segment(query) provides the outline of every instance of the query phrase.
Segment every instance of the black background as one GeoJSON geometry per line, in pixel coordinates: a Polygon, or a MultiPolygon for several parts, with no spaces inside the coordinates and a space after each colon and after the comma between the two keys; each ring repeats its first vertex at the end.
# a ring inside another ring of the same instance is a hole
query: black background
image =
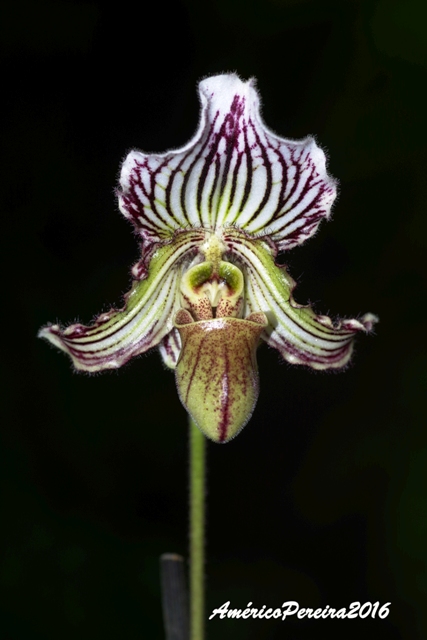
{"type": "Polygon", "coordinates": [[[163,638],[157,557],[166,550],[187,554],[187,426],[170,371],[165,371],[156,352],[139,358],[117,372],[92,377],[73,373],[67,358],[36,338],[37,329],[48,321],[90,321],[95,314],[119,302],[130,283],[129,269],[139,256],[130,225],[119,214],[114,194],[120,163],[131,147],[158,152],[187,143],[198,122],[197,80],[226,70],[257,77],[266,123],[279,134],[296,139],[312,133],[329,152],[329,171],[340,180],[340,194],[331,223],[323,223],[316,237],[284,257],[298,285],[295,296],[301,304],[311,300],[320,312],[351,317],[368,310],[381,316],[375,337],[359,337],[351,367],[341,374],[316,373],[281,363],[277,353],[263,346],[258,353],[262,393],[251,422],[232,443],[208,446],[207,613],[229,599],[234,607],[277,605],[293,599],[305,607],[346,607],[353,601],[392,602],[389,619],[345,621],[210,621],[208,639],[319,639],[326,631],[330,638],[426,638],[427,554],[427,442],[424,417],[426,372],[424,306],[426,298],[426,216],[427,8],[421,0],[217,0],[204,4],[190,0],[136,5],[123,1],[108,8],[97,2],[3,2],[0,15],[2,99],[2,221],[3,377],[0,637],[9,640],[163,638]]]}

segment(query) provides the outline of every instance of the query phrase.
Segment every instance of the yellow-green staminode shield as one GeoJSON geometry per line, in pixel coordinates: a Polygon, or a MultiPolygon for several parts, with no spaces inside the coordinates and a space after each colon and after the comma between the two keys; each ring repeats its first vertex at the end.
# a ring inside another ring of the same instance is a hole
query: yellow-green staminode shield
{"type": "Polygon", "coordinates": [[[247,319],[231,318],[217,318],[195,322],[187,310],[181,309],[176,316],[175,325],[180,333],[182,344],[180,357],[175,371],[177,386],[181,401],[200,429],[212,440],[223,443],[229,441],[245,426],[251,415],[259,395],[259,384],[256,357],[256,351],[261,333],[267,324],[266,316],[262,313],[253,313],[247,319]]]}

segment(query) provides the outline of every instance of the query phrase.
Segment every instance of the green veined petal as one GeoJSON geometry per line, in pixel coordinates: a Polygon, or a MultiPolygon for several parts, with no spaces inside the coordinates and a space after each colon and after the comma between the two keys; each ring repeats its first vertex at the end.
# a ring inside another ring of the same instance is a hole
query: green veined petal
{"type": "Polygon", "coordinates": [[[285,270],[276,266],[272,251],[266,242],[245,237],[236,230],[229,230],[228,241],[233,243],[233,251],[242,261],[246,268],[246,303],[249,312],[264,311],[269,321],[269,325],[262,336],[270,346],[275,347],[287,361],[293,364],[303,364],[316,369],[341,368],[348,362],[351,356],[355,334],[360,331],[369,332],[377,319],[373,314],[367,314],[359,319],[344,319],[334,325],[329,317],[316,314],[311,307],[297,304],[292,297],[294,283],[285,270]]]}
{"type": "Polygon", "coordinates": [[[119,367],[132,357],[144,352],[158,344],[173,328],[173,318],[179,306],[179,283],[181,275],[181,261],[201,242],[201,231],[178,233],[172,242],[158,248],[151,258],[147,277],[143,280],[134,282],[132,289],[125,298],[125,306],[121,309],[101,314],[90,327],[76,323],[64,329],[57,325],[49,325],[41,329],[38,336],[48,340],[57,347],[69,354],[76,369],[92,372],[119,367]]]}

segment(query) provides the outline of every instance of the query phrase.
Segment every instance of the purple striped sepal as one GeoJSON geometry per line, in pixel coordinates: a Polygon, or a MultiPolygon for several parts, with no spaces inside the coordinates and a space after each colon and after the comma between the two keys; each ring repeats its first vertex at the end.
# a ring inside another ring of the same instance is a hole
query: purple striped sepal
{"type": "Polygon", "coordinates": [[[234,73],[209,78],[200,82],[201,119],[198,130],[192,140],[182,148],[161,154],[147,154],[140,151],[131,151],[125,160],[121,171],[119,206],[124,215],[133,222],[139,235],[148,244],[170,238],[174,231],[194,227],[216,230],[235,225],[252,236],[260,237],[269,236],[279,251],[292,248],[314,234],[322,218],[328,218],[336,193],[336,182],[326,173],[325,156],[311,136],[299,141],[281,138],[268,129],[262,121],[259,110],[259,99],[253,79],[243,83],[234,73]]]}
{"type": "Polygon", "coordinates": [[[350,359],[356,332],[370,332],[377,319],[373,314],[335,322],[293,301],[294,280],[275,261],[278,253],[296,246],[315,233],[322,218],[328,218],[336,193],[335,181],[326,173],[325,155],[312,138],[296,141],[278,137],[263,124],[259,111],[259,98],[252,80],[243,83],[235,74],[211,77],[200,82],[201,120],[194,138],[183,148],[156,155],[131,150],[122,166],[119,196],[120,211],[133,223],[141,241],[141,258],[133,268],[134,284],[121,309],[101,314],[90,327],[75,323],[65,328],[51,324],[41,329],[39,335],[70,355],[76,369],[93,372],[120,367],[132,357],[158,346],[165,365],[175,370],[179,396],[201,430],[214,441],[227,442],[247,423],[255,405],[259,388],[255,353],[260,340],[277,349],[286,361],[318,369],[343,368],[350,359]]]}

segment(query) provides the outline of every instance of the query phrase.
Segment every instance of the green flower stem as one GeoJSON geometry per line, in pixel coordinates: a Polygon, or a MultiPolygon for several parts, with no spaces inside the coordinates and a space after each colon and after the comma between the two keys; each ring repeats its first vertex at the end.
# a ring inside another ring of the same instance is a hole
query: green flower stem
{"type": "Polygon", "coordinates": [[[203,640],[204,636],[204,539],[205,517],[205,437],[189,416],[190,440],[190,640],[203,640]]]}

